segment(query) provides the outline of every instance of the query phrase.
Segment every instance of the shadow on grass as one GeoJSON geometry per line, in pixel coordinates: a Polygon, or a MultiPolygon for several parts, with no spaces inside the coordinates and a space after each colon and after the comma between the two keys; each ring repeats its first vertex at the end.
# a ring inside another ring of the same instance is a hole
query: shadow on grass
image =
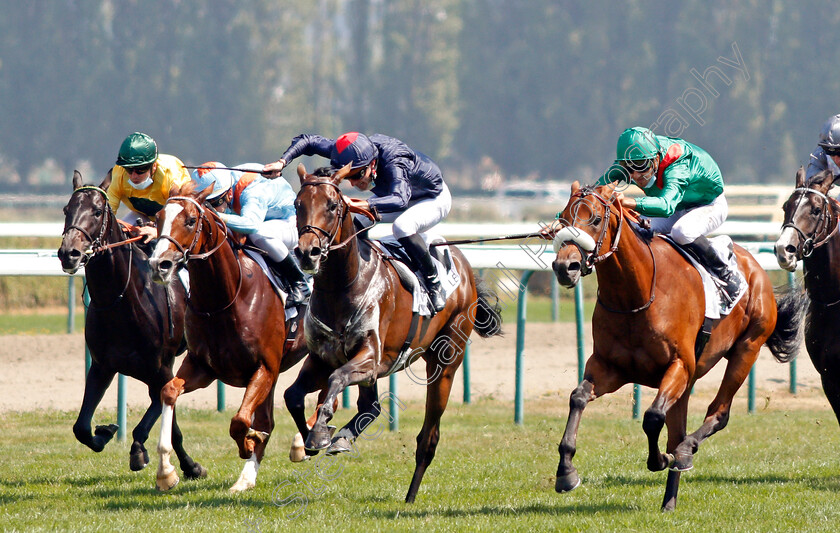
{"type": "Polygon", "coordinates": [[[435,518],[459,518],[481,516],[505,516],[529,514],[548,516],[567,516],[573,513],[583,513],[581,514],[636,512],[637,508],[631,505],[621,505],[613,503],[602,503],[592,504],[580,503],[565,505],[561,503],[556,504],[544,504],[540,503],[517,506],[505,505],[486,505],[472,509],[411,509],[369,510],[366,514],[378,518],[390,519],[411,518],[416,519],[435,518]]]}

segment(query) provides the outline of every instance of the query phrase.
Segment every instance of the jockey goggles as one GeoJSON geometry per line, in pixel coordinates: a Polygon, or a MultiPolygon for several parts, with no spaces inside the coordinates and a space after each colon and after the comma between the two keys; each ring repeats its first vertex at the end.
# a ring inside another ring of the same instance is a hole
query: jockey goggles
{"type": "Polygon", "coordinates": [[[634,172],[644,172],[650,169],[653,162],[653,159],[647,159],[643,160],[630,160],[622,161],[621,164],[628,170],[634,172]]]}

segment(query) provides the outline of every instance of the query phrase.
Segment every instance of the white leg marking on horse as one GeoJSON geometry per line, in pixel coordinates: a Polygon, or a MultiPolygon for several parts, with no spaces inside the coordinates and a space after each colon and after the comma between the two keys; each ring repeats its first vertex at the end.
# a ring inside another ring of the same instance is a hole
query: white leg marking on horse
{"type": "Polygon", "coordinates": [[[158,446],[158,450],[160,461],[157,473],[157,488],[160,490],[168,490],[180,481],[170,460],[171,454],[173,450],[171,441],[172,433],[172,424],[174,416],[174,405],[164,405],[161,418],[161,431],[158,446]]]}
{"type": "Polygon", "coordinates": [[[256,479],[260,464],[256,457],[256,453],[253,453],[250,458],[246,460],[245,464],[238,480],[230,489],[231,492],[241,492],[254,487],[256,483],[256,479]]]}

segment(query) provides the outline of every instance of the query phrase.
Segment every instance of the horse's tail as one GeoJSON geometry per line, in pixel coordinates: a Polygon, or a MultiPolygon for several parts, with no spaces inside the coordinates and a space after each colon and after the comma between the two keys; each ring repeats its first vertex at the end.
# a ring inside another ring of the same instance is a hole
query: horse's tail
{"type": "Polygon", "coordinates": [[[779,362],[789,362],[797,356],[801,343],[802,325],[809,299],[801,284],[795,284],[786,287],[776,288],[775,292],[777,311],[777,322],[774,330],[765,343],[779,362]]]}
{"type": "Polygon", "coordinates": [[[488,286],[481,278],[475,275],[475,279],[477,294],[477,300],[475,304],[475,313],[474,328],[481,337],[502,336],[502,327],[501,306],[498,296],[495,291],[488,286]]]}

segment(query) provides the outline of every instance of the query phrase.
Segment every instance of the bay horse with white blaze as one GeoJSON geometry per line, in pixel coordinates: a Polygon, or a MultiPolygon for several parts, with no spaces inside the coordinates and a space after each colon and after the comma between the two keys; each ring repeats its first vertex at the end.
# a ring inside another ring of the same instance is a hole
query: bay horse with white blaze
{"type": "Polygon", "coordinates": [[[231,421],[230,434],[237,444],[240,457],[246,461],[240,476],[230,490],[235,493],[255,487],[258,470],[274,425],[274,390],[279,373],[291,368],[307,353],[301,328],[297,327],[295,336],[287,344],[287,331],[300,317],[293,318],[287,324],[284,303],[259,265],[238,247],[219,215],[204,203],[213,186],[196,192],[192,181],[178,188],[174,187],[166,204],[157,216],[159,240],[150,260],[154,280],[166,284],[171,283],[178,268],[187,268],[190,280],[190,295],[187,301],[186,321],[187,355],[174,378],[163,387],[162,396],[164,405],[159,446],[160,462],[157,474],[158,490],[169,490],[179,481],[169,459],[171,451],[169,425],[178,396],[208,385],[217,379],[228,385],[246,388],[240,408],[231,421]]]}
{"type": "MultiPolygon", "coordinates": [[[[73,178],[73,193],[64,209],[65,225],[58,254],[64,271],[73,274],[84,266],[87,290],[91,296],[85,319],[85,339],[91,355],[91,365],[86,379],[83,403],[73,430],[77,440],[99,453],[119,428],[113,424],[96,426],[95,433],[91,435],[91,420],[98,405],[117,372],[137,379],[148,386],[151,404],[132,433],[133,441],[130,451],[130,469],[136,472],[146,467],[150,459],[144,445],[151,428],[161,414],[160,390],[173,376],[174,358],[186,348],[184,337],[185,293],[183,286],[178,282],[167,288],[152,283],[147,255],[121,225],[109,206],[105,192],[111,181],[110,172],[99,186],[85,185],[79,172],[75,170],[73,178]]],[[[206,470],[189,456],[183,448],[181,431],[173,419],[173,445],[186,478],[206,477],[206,470]]]]}
{"type": "Polygon", "coordinates": [[[834,180],[833,172],[827,170],[814,176],[806,183],[805,171],[801,167],[796,175],[794,191],[784,205],[785,216],[780,236],[775,245],[775,251],[778,263],[783,269],[794,272],[799,260],[803,262],[805,292],[800,294],[798,309],[805,313],[805,345],[812,362],[819,373],[825,394],[840,423],[840,328],[837,328],[840,303],[840,202],[828,196],[834,180]]]}
{"type": "Polygon", "coordinates": [[[665,240],[645,234],[615,199],[613,187],[580,187],[576,181],[572,186],[570,200],[560,216],[555,239],[556,257],[552,266],[560,285],[572,287],[595,268],[599,289],[597,302],[592,318],[593,352],[586,363],[583,380],[570,396],[570,412],[560,446],[555,489],[559,492],[571,491],[581,483],[572,461],[576,451],[576,434],[584,408],[592,400],[615,391],[626,384],[636,383],[659,390],[643,418],[643,429],[649,440],[647,468],[652,471],[669,469],[662,509],[673,510],[676,506],[680,473],[693,468],[693,456],[703,441],[727,425],[733,397],[747,377],[765,342],[779,361],[790,360],[798,348],[799,315],[782,302],[777,304],[769,277],[747,250],[735,245],[735,255],[749,287],[730,313],[716,321],[706,342],[698,342],[705,315],[704,291],[698,271],[665,240]],[[723,379],[700,427],[694,433],[686,434],[688,404],[693,384],[724,358],[727,362],[723,379]],[[658,441],[663,426],[667,426],[666,453],[660,452],[658,441]]]}
{"type": "Polygon", "coordinates": [[[327,178],[308,174],[302,164],[296,169],[302,185],[296,200],[299,239],[297,253],[303,270],[313,274],[314,286],[305,322],[306,339],[310,352],[296,380],[285,392],[286,404],[309,450],[346,451],[351,443],[380,413],[375,387],[379,378],[404,369],[421,356],[425,360],[427,388],[424,424],[417,438],[414,473],[405,501],[414,502],[424,474],[434,456],[440,433],[440,420],[447,404],[454,376],[463,359],[465,347],[473,328],[483,337],[500,334],[501,319],[496,296],[476,280],[468,261],[457,248],[450,247],[448,254],[460,278],[460,284],[448,298],[444,309],[432,317],[420,317],[412,311],[413,295],[405,287],[395,266],[367,240],[357,238],[348,202],[338,186],[350,171],[349,164],[327,178]],[[339,432],[333,441],[327,423],[333,416],[336,396],[351,384],[360,384],[359,411],[339,432]],[[324,388],[328,390],[311,431],[304,418],[304,395],[324,388]]]}

